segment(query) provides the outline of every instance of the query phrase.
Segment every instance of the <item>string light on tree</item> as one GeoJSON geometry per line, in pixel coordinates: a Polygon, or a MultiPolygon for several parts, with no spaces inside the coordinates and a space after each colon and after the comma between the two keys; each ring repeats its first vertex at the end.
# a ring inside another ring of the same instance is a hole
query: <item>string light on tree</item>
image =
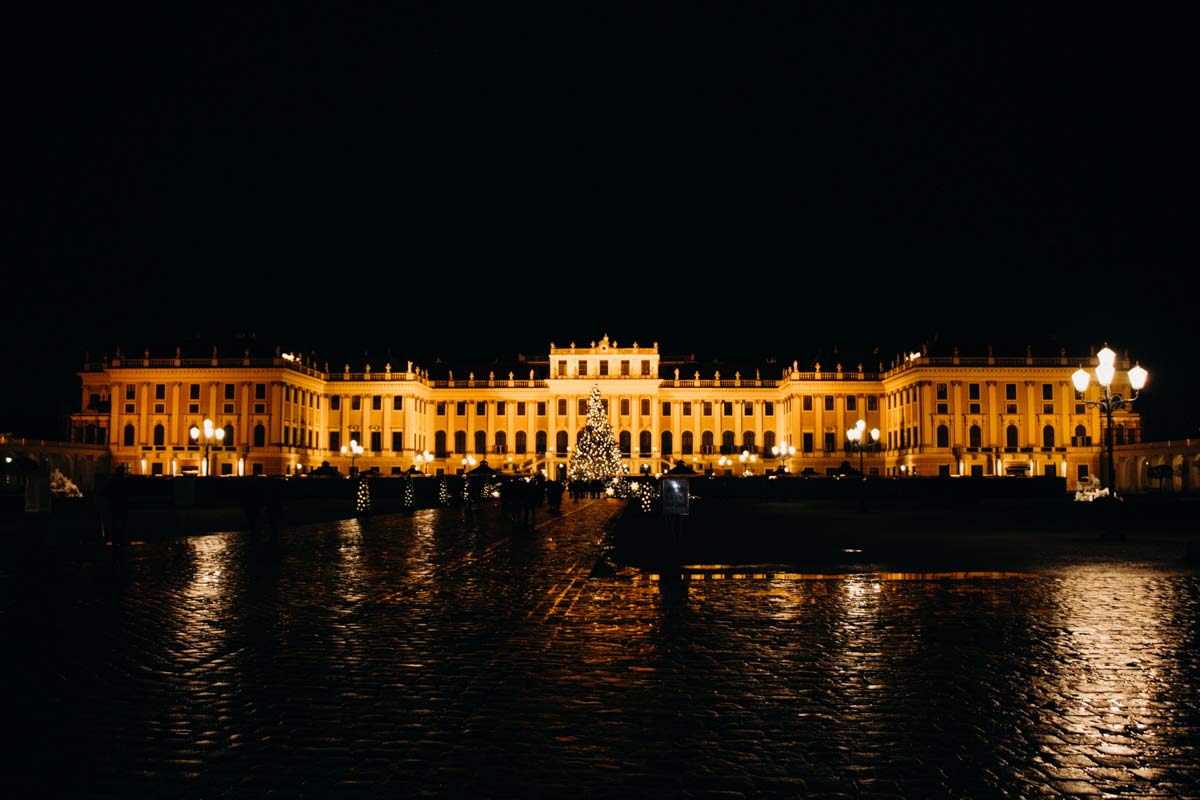
{"type": "Polygon", "coordinates": [[[625,472],[619,447],[609,423],[598,385],[594,385],[587,402],[587,413],[585,426],[579,435],[576,446],[570,455],[567,472],[569,480],[585,482],[596,480],[611,481],[625,472]]]}
{"type": "Polygon", "coordinates": [[[368,514],[372,509],[372,501],[369,481],[365,476],[359,475],[356,479],[356,513],[361,514],[368,514]]]}

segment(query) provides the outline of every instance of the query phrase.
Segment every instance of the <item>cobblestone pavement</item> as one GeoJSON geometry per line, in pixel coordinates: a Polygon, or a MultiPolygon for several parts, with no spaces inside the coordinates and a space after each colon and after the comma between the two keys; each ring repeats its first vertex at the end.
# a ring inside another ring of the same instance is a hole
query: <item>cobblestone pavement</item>
{"type": "Polygon", "coordinates": [[[1043,571],[796,573],[773,568],[712,568],[656,574],[626,568],[605,571],[606,530],[621,504],[604,500],[564,506],[563,514],[517,532],[493,511],[436,510],[288,526],[277,549],[236,530],[133,545],[122,570],[104,559],[9,552],[0,569],[11,743],[7,746],[9,797],[215,798],[434,797],[460,798],[1123,797],[1200,797],[1200,581],[1196,570],[1153,556],[1123,560],[1061,557],[1043,571]]]}

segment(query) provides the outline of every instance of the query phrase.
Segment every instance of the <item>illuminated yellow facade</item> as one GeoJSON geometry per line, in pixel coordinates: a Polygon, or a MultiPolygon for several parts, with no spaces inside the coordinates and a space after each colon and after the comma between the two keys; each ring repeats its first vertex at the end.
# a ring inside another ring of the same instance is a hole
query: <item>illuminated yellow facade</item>
{"type": "MultiPolygon", "coordinates": [[[[1079,402],[1070,374],[1095,357],[963,356],[900,355],[889,368],[871,372],[856,364],[783,364],[772,376],[704,368],[696,362],[663,358],[657,345],[620,347],[606,336],[586,346],[550,346],[549,355],[500,373],[434,376],[410,362],[335,371],[278,351],[271,357],[154,358],[120,356],[85,365],[80,373],[83,410],[72,415],[72,441],[107,446],[113,461],[139,474],[306,474],[327,462],[345,474],[352,466],[390,476],[415,468],[431,474],[456,474],[474,459],[501,470],[564,472],[593,387],[599,388],[629,471],[657,473],[682,460],[701,472],[741,475],[779,471],[826,476],[862,463],[866,474],[888,476],[971,476],[1056,475],[1069,481],[1101,472],[1104,419],[1095,407],[1079,402]],[[860,419],[880,436],[861,453],[850,444],[846,433],[860,419]],[[226,434],[218,444],[196,441],[188,433],[209,419],[226,434]],[[353,439],[364,449],[358,457],[341,451],[353,439]]],[[[1138,413],[1125,408],[1114,416],[1115,442],[1124,445],[1141,440],[1138,413]]]]}

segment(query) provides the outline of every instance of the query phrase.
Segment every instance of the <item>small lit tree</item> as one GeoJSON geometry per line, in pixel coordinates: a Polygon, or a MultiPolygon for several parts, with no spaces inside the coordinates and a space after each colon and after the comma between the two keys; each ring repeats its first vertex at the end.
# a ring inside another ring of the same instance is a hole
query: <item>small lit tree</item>
{"type": "Polygon", "coordinates": [[[356,513],[361,514],[369,514],[372,510],[373,506],[370,487],[368,479],[361,474],[356,477],[356,513]]]}
{"type": "Polygon", "coordinates": [[[568,478],[572,481],[610,480],[624,472],[620,451],[601,399],[598,385],[594,385],[588,399],[586,423],[579,436],[568,463],[568,478]]]}

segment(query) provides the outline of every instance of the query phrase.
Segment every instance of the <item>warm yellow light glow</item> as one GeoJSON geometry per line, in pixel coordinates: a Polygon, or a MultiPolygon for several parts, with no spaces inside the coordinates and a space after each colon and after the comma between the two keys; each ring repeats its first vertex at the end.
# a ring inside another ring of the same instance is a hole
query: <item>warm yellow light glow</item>
{"type": "Polygon", "coordinates": [[[1077,371],[1072,374],[1072,380],[1077,392],[1081,393],[1085,392],[1090,380],[1090,376],[1084,368],[1080,367],[1077,371]]]}
{"type": "Polygon", "coordinates": [[[1106,346],[1096,354],[1100,366],[1105,367],[1115,367],[1116,353],[1110,348],[1106,346]]]}
{"type": "Polygon", "coordinates": [[[1141,367],[1136,362],[1135,366],[1129,370],[1128,375],[1131,386],[1135,391],[1140,391],[1145,385],[1148,378],[1148,371],[1141,367]]]}

